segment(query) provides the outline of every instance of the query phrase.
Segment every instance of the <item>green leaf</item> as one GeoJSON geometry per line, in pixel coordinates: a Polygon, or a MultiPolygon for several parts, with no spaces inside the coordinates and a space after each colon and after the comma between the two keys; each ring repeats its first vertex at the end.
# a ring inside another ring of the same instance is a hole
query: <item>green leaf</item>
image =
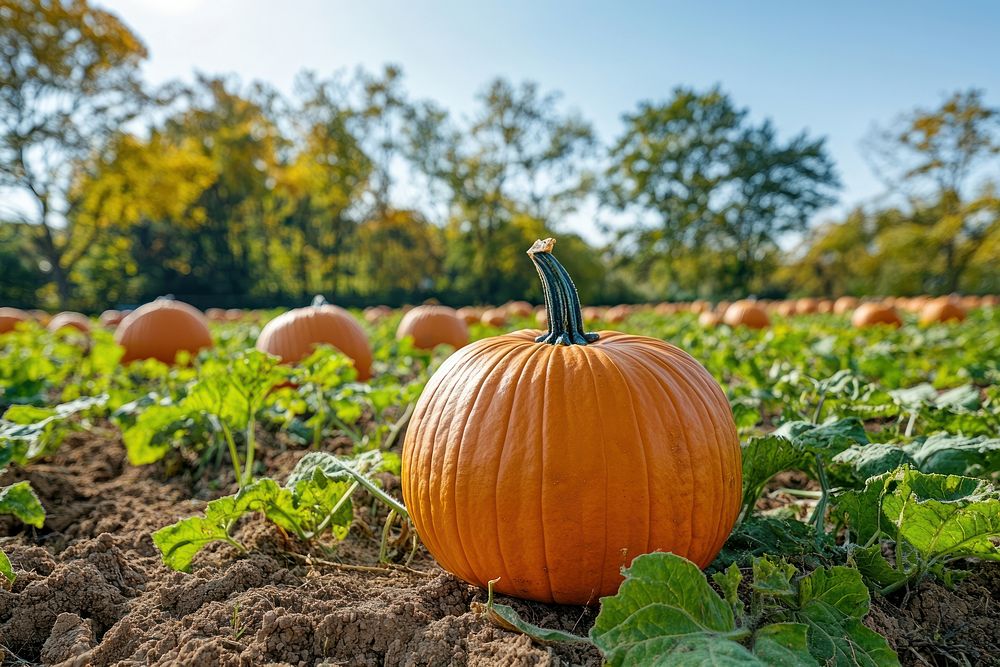
{"type": "Polygon", "coordinates": [[[955,411],[966,410],[972,411],[980,408],[982,404],[979,389],[974,385],[970,384],[966,384],[944,392],[939,395],[933,400],[933,404],[939,408],[948,409],[955,411]]]}
{"type": "Polygon", "coordinates": [[[762,493],[768,481],[779,472],[802,467],[808,464],[810,456],[801,446],[784,437],[773,435],[751,438],[742,449],[743,485],[742,516],[747,517],[762,493]]]}
{"type": "Polygon", "coordinates": [[[959,435],[937,434],[918,441],[907,449],[920,472],[983,477],[988,477],[1000,471],[1000,438],[988,438],[984,436],[966,437],[959,435]]]}
{"type": "Polygon", "coordinates": [[[0,514],[11,514],[24,523],[40,529],[44,524],[45,518],[45,511],[30,485],[29,481],[21,481],[9,486],[0,488],[0,514]]]}
{"type": "Polygon", "coordinates": [[[851,567],[836,567],[819,569],[802,578],[799,583],[799,607],[791,613],[792,620],[809,626],[809,651],[821,664],[848,667],[857,665],[875,667],[899,665],[898,658],[884,637],[867,628],[861,621],[868,612],[870,603],[869,593],[859,572],[851,567]]]}
{"type": "Polygon", "coordinates": [[[556,642],[571,643],[590,643],[590,639],[575,634],[559,630],[546,628],[527,622],[510,606],[495,603],[493,588],[494,581],[489,581],[488,592],[488,598],[486,603],[473,603],[474,610],[485,615],[493,623],[499,627],[526,635],[537,642],[544,643],[556,642]]]}
{"type": "Polygon", "coordinates": [[[753,560],[753,579],[752,588],[755,593],[768,597],[791,598],[796,594],[797,589],[791,581],[797,572],[795,567],[783,560],[773,560],[766,555],[753,560]]]}
{"type": "Polygon", "coordinates": [[[911,469],[904,469],[896,478],[897,484],[893,490],[882,497],[882,512],[886,519],[894,525],[896,539],[903,539],[920,553],[923,559],[930,561],[966,557],[1000,559],[1000,549],[994,542],[1000,535],[1000,491],[991,488],[990,483],[971,478],[948,475],[925,474],[911,469]]]}
{"type": "Polygon", "coordinates": [[[809,651],[808,636],[809,626],[801,623],[775,623],[760,628],[755,634],[753,651],[763,664],[773,667],[814,667],[818,664],[809,651]]]}
{"type": "Polygon", "coordinates": [[[723,597],[733,610],[734,617],[738,619],[743,617],[745,604],[739,599],[739,587],[743,579],[742,573],[737,565],[733,563],[724,571],[717,572],[712,575],[713,580],[723,592],[723,597]]]}
{"type": "Polygon", "coordinates": [[[0,549],[0,576],[3,576],[7,580],[8,584],[13,584],[16,578],[11,563],[9,559],[2,549],[0,549]]]}
{"type": "Polygon", "coordinates": [[[129,461],[132,465],[146,465],[159,461],[173,448],[175,440],[189,433],[194,426],[194,421],[200,416],[183,406],[172,404],[150,406],[140,414],[132,426],[125,428],[122,433],[124,443],[129,461]]]}
{"type": "Polygon", "coordinates": [[[856,417],[850,417],[832,421],[819,426],[803,421],[786,422],[776,429],[773,435],[786,438],[812,452],[827,456],[832,456],[853,445],[863,445],[869,442],[863,423],[856,417]]]}
{"type": "Polygon", "coordinates": [[[160,552],[164,563],[173,569],[185,572],[189,571],[195,555],[203,548],[213,542],[220,541],[233,542],[228,532],[232,526],[247,510],[246,505],[241,505],[236,496],[226,496],[207,503],[204,516],[185,519],[156,531],[152,536],[153,542],[160,552]]]}
{"type": "Polygon", "coordinates": [[[10,462],[20,465],[25,465],[45,455],[51,454],[58,448],[68,431],[76,426],[68,418],[102,406],[107,402],[107,394],[93,397],[84,397],[48,408],[23,405],[17,405],[9,407],[0,421],[0,471],[10,462]]]}
{"type": "Polygon", "coordinates": [[[730,536],[710,568],[721,569],[735,563],[741,566],[749,566],[753,558],[766,554],[796,558],[819,562],[835,553],[835,547],[830,535],[818,536],[811,525],[794,519],[785,519],[769,516],[753,515],[738,526],[730,536]]]}
{"type": "Polygon", "coordinates": [[[657,664],[649,659],[677,650],[676,659],[693,652],[700,660],[716,643],[727,651],[749,656],[747,649],[727,647],[731,640],[745,636],[747,632],[736,630],[732,608],[714,592],[696,565],[676,555],[664,553],[654,553],[637,557],[629,568],[622,570],[625,577],[617,595],[603,598],[600,612],[589,635],[611,665],[657,664]]]}
{"type": "Polygon", "coordinates": [[[865,445],[854,445],[836,455],[827,469],[833,479],[852,485],[862,484],[868,479],[896,469],[905,464],[913,464],[915,460],[903,449],[892,444],[873,443],[865,445]]]}
{"type": "Polygon", "coordinates": [[[866,580],[875,584],[880,588],[895,587],[905,582],[908,578],[905,572],[893,568],[883,555],[881,544],[877,543],[870,546],[855,548],[850,554],[850,561],[861,573],[866,580]]]}

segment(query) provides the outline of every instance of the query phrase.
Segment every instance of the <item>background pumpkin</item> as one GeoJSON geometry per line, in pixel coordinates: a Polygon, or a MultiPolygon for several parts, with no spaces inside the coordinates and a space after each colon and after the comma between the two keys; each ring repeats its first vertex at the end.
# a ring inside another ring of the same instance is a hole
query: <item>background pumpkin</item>
{"type": "Polygon", "coordinates": [[[733,417],[724,393],[707,371],[685,352],[661,340],[615,332],[585,333],[578,297],[569,277],[551,255],[552,239],[537,242],[529,252],[542,277],[549,316],[548,333],[526,330],[476,341],[449,357],[430,380],[418,402],[406,434],[403,451],[402,491],[411,517],[423,541],[442,566],[467,581],[482,586],[498,576],[497,591],[546,602],[589,604],[618,590],[621,568],[636,556],[654,550],[672,551],[704,566],[713,561],[735,522],[741,494],[741,453],[733,417]]]}
{"type": "Polygon", "coordinates": [[[22,322],[31,321],[32,317],[28,312],[16,308],[6,307],[0,308],[0,334],[5,333],[14,329],[18,323],[22,322]]]}
{"type": "Polygon", "coordinates": [[[865,327],[877,325],[886,325],[896,327],[902,326],[902,321],[894,307],[875,302],[868,302],[860,305],[855,311],[852,316],[852,325],[856,327],[865,327]]]}
{"type": "Polygon", "coordinates": [[[191,305],[171,299],[161,298],[139,307],[125,317],[115,331],[114,340],[125,349],[121,362],[126,363],[141,359],[153,358],[167,364],[174,364],[178,352],[183,350],[195,354],[199,349],[212,347],[212,338],[204,315],[191,305]]]}
{"type": "Polygon", "coordinates": [[[411,337],[415,346],[421,349],[432,349],[443,343],[458,349],[469,343],[468,326],[464,320],[458,316],[455,310],[446,306],[423,305],[414,308],[405,314],[397,329],[396,339],[411,337]]]}
{"type": "Polygon", "coordinates": [[[83,333],[89,334],[91,328],[89,319],[84,315],[80,313],[72,311],[65,311],[57,314],[48,322],[47,328],[54,332],[66,328],[71,328],[83,333]]]}
{"type": "Polygon", "coordinates": [[[727,307],[723,316],[723,322],[728,325],[734,327],[743,326],[754,329],[762,329],[770,326],[770,320],[764,308],[750,300],[742,300],[734,303],[727,307]]]}
{"type": "Polygon", "coordinates": [[[496,327],[500,327],[505,325],[507,321],[507,313],[505,309],[501,308],[491,308],[483,312],[480,319],[481,323],[487,326],[496,327]]]}
{"type": "Polygon", "coordinates": [[[353,360],[358,380],[365,381],[371,378],[372,352],[365,332],[352,315],[343,308],[330,304],[321,296],[317,296],[310,306],[291,310],[273,319],[264,326],[259,335],[256,344],[257,349],[280,357],[283,362],[293,364],[310,355],[318,344],[329,344],[353,360]]]}

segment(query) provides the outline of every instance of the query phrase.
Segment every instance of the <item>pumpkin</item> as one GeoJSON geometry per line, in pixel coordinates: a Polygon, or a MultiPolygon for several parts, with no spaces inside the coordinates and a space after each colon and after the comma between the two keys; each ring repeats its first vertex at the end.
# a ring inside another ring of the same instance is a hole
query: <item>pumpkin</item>
{"type": "Polygon", "coordinates": [[[902,321],[894,307],[883,305],[877,302],[869,302],[860,305],[854,312],[851,319],[853,326],[861,328],[878,325],[886,325],[899,328],[902,324],[902,321]]]}
{"type": "Polygon", "coordinates": [[[225,311],[224,316],[225,321],[230,322],[237,322],[244,318],[244,313],[242,309],[229,309],[225,311]]]}
{"type": "Polygon", "coordinates": [[[996,295],[984,295],[981,302],[983,308],[993,308],[1000,304],[1000,298],[996,295]]]}
{"type": "Polygon", "coordinates": [[[481,323],[487,326],[496,327],[500,327],[505,325],[507,321],[507,312],[502,308],[491,308],[483,312],[480,319],[481,323]]]}
{"type": "Polygon", "coordinates": [[[210,322],[224,322],[226,319],[226,312],[224,309],[218,308],[213,307],[206,310],[204,314],[210,322]]]}
{"type": "Polygon", "coordinates": [[[194,353],[203,348],[211,347],[213,343],[205,316],[196,308],[188,304],[168,298],[159,298],[154,301],[143,305],[128,314],[119,324],[114,335],[114,340],[124,348],[123,363],[152,358],[167,364],[173,364],[179,351],[194,353]]]}
{"type": "Polygon", "coordinates": [[[709,310],[707,310],[700,313],[698,319],[699,325],[709,328],[718,326],[721,322],[721,318],[715,313],[709,310]]]}
{"type": "Polygon", "coordinates": [[[507,315],[513,318],[524,318],[529,317],[535,312],[531,304],[525,301],[514,301],[507,304],[505,308],[507,315]]]}
{"type": "Polygon", "coordinates": [[[701,300],[694,300],[690,305],[690,311],[693,313],[700,314],[711,310],[711,306],[707,301],[701,300]]]}
{"type": "Polygon", "coordinates": [[[100,323],[105,327],[113,329],[118,325],[125,316],[122,312],[114,309],[109,309],[102,312],[99,318],[100,323]]]}
{"type": "Polygon", "coordinates": [[[672,303],[666,302],[661,302],[655,306],[654,311],[657,315],[667,316],[668,315],[672,315],[676,313],[678,309],[677,305],[672,303]]]}
{"type": "Polygon", "coordinates": [[[0,334],[12,331],[18,323],[23,322],[31,321],[32,317],[29,313],[19,309],[10,307],[2,307],[0,310],[0,334]]]}
{"type": "Polygon", "coordinates": [[[782,317],[790,317],[795,315],[798,313],[796,301],[785,300],[777,303],[774,307],[775,312],[782,317]]]}
{"type": "Polygon", "coordinates": [[[454,309],[446,306],[437,306],[423,305],[414,308],[405,314],[398,326],[396,336],[398,340],[411,336],[415,347],[422,349],[432,349],[442,344],[449,345],[457,349],[467,345],[469,341],[468,327],[465,321],[459,317],[454,309]]]}
{"type": "Polygon", "coordinates": [[[536,313],[536,321],[539,327],[548,328],[548,314],[546,310],[542,309],[536,313]]]}
{"type": "Polygon", "coordinates": [[[582,309],[582,314],[585,323],[597,322],[603,320],[607,309],[600,307],[587,307],[582,309]]]}
{"type": "Polygon", "coordinates": [[[817,301],[817,312],[821,314],[829,314],[833,312],[833,308],[834,302],[829,299],[821,299],[817,301]]]}
{"type": "Polygon", "coordinates": [[[476,341],[450,356],[430,379],[416,405],[403,443],[401,484],[404,500],[421,540],[444,568],[478,587],[498,578],[494,588],[502,593],[549,603],[592,604],[618,590],[622,568],[640,554],[658,550],[676,553],[704,567],[714,559],[735,523],[741,496],[741,451],[729,402],[712,376],[687,353],[661,340],[611,331],[585,333],[578,294],[568,274],[551,253],[554,240],[537,241],[528,252],[541,277],[549,321],[548,331],[524,330],[476,341]]]}
{"type": "Polygon", "coordinates": [[[623,322],[628,318],[631,313],[631,308],[627,305],[619,305],[608,309],[605,315],[605,321],[609,323],[616,324],[623,322]]]}
{"type": "Polygon", "coordinates": [[[770,324],[770,320],[766,312],[761,306],[750,300],[741,300],[734,303],[727,308],[722,318],[724,323],[732,327],[737,327],[742,326],[754,329],[760,329],[767,328],[770,324]]]}
{"type": "Polygon", "coordinates": [[[959,322],[964,320],[966,316],[966,312],[964,308],[955,301],[947,297],[930,300],[920,311],[919,320],[921,324],[941,323],[951,321],[955,321],[959,322]]]}
{"type": "Polygon", "coordinates": [[[840,297],[834,302],[833,309],[833,314],[842,315],[853,312],[859,306],[859,301],[856,297],[844,295],[840,297]]]}
{"type": "Polygon", "coordinates": [[[358,380],[365,381],[371,378],[372,352],[365,332],[355,318],[343,308],[328,303],[324,297],[317,295],[310,306],[288,311],[274,318],[263,327],[256,342],[256,349],[279,357],[283,363],[295,364],[311,354],[318,345],[327,344],[334,347],[353,361],[358,380]]]}
{"type": "Polygon", "coordinates": [[[809,297],[801,298],[795,301],[795,312],[799,314],[814,314],[818,312],[818,303],[816,299],[809,297]]]}
{"type": "Polygon", "coordinates": [[[468,324],[473,324],[479,322],[483,311],[477,308],[468,306],[457,309],[456,315],[462,319],[468,324]]]}
{"type": "Polygon", "coordinates": [[[392,310],[388,306],[382,305],[371,306],[364,309],[363,314],[365,321],[371,324],[375,324],[391,314],[392,310]]]}
{"type": "Polygon", "coordinates": [[[71,328],[85,334],[90,334],[90,321],[86,316],[80,313],[72,311],[65,311],[57,314],[50,320],[47,326],[48,330],[53,332],[67,328],[71,328]]]}

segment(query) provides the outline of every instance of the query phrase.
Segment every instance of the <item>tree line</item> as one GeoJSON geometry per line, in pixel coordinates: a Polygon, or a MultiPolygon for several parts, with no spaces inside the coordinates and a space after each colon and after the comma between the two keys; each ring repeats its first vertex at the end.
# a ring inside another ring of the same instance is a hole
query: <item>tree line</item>
{"type": "Polygon", "coordinates": [[[433,296],[450,303],[492,303],[541,296],[522,254],[535,238],[558,235],[563,259],[588,302],[824,294],[1000,292],[1000,205],[995,186],[1000,157],[999,114],[977,90],[956,92],[935,109],[913,111],[869,137],[868,153],[886,185],[886,196],[839,219],[813,224],[818,212],[836,202],[839,180],[823,138],[803,133],[784,138],[769,120],[757,122],[723,90],[682,87],[624,114],[622,132],[607,145],[599,142],[589,121],[534,83],[497,79],[485,85],[469,118],[459,118],[437,104],[411,95],[397,66],[325,76],[304,71],[287,97],[265,83],[244,84],[232,77],[199,74],[192,83],[152,87],[140,77],[146,46],[119,18],[86,2],[0,1],[0,303],[99,309],[174,293],[200,305],[247,306],[297,303],[315,292],[347,305],[416,302],[433,296]],[[566,222],[585,206],[606,222],[607,246],[593,247],[566,222]],[[790,252],[778,245],[793,234],[804,239],[790,252]]]}

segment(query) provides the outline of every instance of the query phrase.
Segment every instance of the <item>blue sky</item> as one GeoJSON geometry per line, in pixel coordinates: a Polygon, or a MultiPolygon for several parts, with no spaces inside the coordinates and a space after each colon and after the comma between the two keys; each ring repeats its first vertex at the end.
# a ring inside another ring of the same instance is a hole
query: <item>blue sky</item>
{"type": "Polygon", "coordinates": [[[295,73],[306,67],[324,73],[360,65],[376,70],[389,61],[403,66],[409,91],[417,98],[432,98],[458,114],[472,110],[475,94],[492,76],[537,80],[545,90],[561,90],[566,104],[590,119],[603,141],[610,141],[620,130],[620,116],[643,99],[664,99],[677,84],[705,87],[718,83],[757,118],[770,117],[786,136],[803,129],[826,137],[844,184],[839,210],[877,195],[882,187],[865,163],[859,144],[874,122],[886,123],[905,110],[936,105],[948,92],[974,86],[986,90],[988,103],[1000,104],[1000,2],[983,0],[964,2],[777,2],[559,2],[514,0],[492,2],[355,0],[98,0],[99,4],[116,12],[142,36],[151,52],[146,75],[154,82],[190,77],[192,70],[239,74],[244,80],[263,79],[289,92],[295,73]]]}

